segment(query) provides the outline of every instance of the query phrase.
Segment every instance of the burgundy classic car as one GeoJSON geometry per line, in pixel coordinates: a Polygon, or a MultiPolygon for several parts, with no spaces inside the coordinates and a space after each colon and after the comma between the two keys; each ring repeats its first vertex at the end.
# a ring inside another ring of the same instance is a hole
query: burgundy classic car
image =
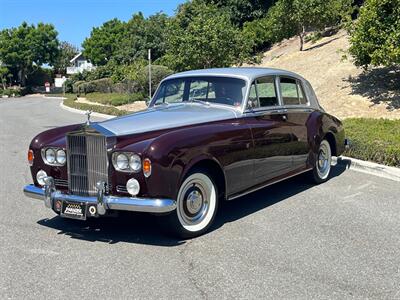
{"type": "Polygon", "coordinates": [[[328,180],[331,167],[331,157],[341,155],[346,143],[342,122],[322,109],[309,82],[297,74],[282,70],[262,68],[228,68],[191,71],[171,75],[161,82],[147,110],[101,122],[90,122],[51,129],[37,135],[30,144],[28,157],[34,184],[25,186],[24,191],[27,196],[44,200],[45,205],[61,216],[83,220],[121,211],[134,211],[158,214],[160,222],[180,236],[188,238],[207,232],[215,217],[220,202],[236,198],[292,176],[306,172],[317,184],[328,180]]]}

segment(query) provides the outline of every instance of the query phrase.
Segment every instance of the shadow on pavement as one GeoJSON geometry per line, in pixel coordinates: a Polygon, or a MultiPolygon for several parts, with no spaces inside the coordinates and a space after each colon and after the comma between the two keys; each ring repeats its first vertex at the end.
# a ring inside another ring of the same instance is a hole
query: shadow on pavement
{"type": "MultiPolygon", "coordinates": [[[[139,213],[123,213],[117,218],[110,218],[90,219],[85,222],[62,218],[58,216],[50,219],[43,219],[37,222],[40,225],[59,230],[58,234],[70,236],[71,238],[83,240],[91,242],[102,242],[113,244],[120,242],[143,244],[169,247],[178,246],[186,242],[174,239],[165,234],[157,223],[157,216],[139,213]]],[[[235,221],[259,211],[315,186],[310,182],[308,173],[300,175],[265,188],[232,201],[226,202],[221,206],[214,224],[210,231],[213,231],[221,227],[226,223],[235,221]]],[[[346,170],[347,166],[346,161],[342,161],[332,168],[330,178],[338,176],[346,170]]]]}
{"type": "MultiPolygon", "coordinates": [[[[252,214],[258,211],[273,205],[299,193],[307,190],[315,186],[310,177],[310,173],[304,173],[300,175],[264,188],[260,190],[229,202],[224,203],[223,210],[221,210],[218,218],[215,223],[216,228],[223,226],[224,223],[232,222],[252,214]]],[[[330,178],[331,179],[343,173],[347,168],[350,161],[346,160],[338,160],[338,164],[332,167],[330,178]]]]}

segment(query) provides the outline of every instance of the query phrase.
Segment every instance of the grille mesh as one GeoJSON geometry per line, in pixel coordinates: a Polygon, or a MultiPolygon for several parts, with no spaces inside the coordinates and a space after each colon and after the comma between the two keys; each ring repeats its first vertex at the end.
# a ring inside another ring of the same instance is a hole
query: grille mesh
{"type": "Polygon", "coordinates": [[[71,194],[85,196],[96,196],[96,184],[99,180],[108,183],[108,164],[106,144],[106,138],[102,135],[82,133],[67,135],[67,146],[69,190],[71,194]]]}

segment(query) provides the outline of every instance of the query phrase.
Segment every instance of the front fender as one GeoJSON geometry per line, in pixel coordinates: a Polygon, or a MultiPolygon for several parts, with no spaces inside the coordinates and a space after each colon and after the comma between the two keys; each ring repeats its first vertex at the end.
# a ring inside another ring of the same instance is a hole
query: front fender
{"type": "Polygon", "coordinates": [[[153,140],[143,155],[152,161],[152,174],[147,180],[149,193],[157,191],[159,197],[168,197],[172,199],[176,198],[180,184],[187,173],[195,164],[202,160],[211,160],[221,166],[217,158],[213,153],[218,152],[219,142],[218,138],[212,131],[217,132],[218,125],[214,124],[209,124],[200,126],[183,128],[163,134],[153,140]]]}

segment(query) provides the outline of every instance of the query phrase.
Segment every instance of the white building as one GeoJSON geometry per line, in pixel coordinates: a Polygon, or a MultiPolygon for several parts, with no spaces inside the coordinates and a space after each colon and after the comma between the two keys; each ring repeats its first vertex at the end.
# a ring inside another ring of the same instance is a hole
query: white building
{"type": "Polygon", "coordinates": [[[73,58],[70,61],[72,65],[71,67],[67,67],[67,74],[69,75],[83,72],[85,70],[89,71],[95,68],[87,59],[85,59],[81,51],[79,54],[78,54],[73,58]]]}

